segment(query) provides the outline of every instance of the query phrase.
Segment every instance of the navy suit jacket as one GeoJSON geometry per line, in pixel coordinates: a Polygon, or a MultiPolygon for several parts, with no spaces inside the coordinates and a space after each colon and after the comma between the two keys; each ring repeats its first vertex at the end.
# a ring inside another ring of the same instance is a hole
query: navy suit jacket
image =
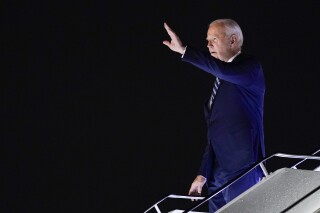
{"type": "Polygon", "coordinates": [[[265,84],[263,72],[260,62],[254,57],[242,54],[239,54],[233,61],[229,63],[221,61],[212,57],[209,53],[196,50],[188,46],[182,60],[191,63],[202,70],[220,78],[220,85],[212,106],[212,110],[208,110],[205,103],[205,117],[208,128],[207,134],[208,142],[199,171],[199,175],[209,178],[220,174],[214,174],[215,169],[214,166],[218,164],[226,176],[242,171],[261,159],[265,156],[263,122],[263,109],[265,89],[265,84]]]}

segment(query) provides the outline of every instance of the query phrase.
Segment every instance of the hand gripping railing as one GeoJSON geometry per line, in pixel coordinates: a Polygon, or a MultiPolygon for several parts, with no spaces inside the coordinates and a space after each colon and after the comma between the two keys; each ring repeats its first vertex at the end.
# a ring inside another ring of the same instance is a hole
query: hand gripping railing
{"type": "Polygon", "coordinates": [[[263,172],[266,177],[269,176],[269,175],[263,163],[270,159],[274,157],[286,158],[297,159],[304,159],[297,163],[293,166],[290,168],[297,169],[296,167],[306,160],[320,160],[320,156],[313,156],[316,154],[320,151],[320,149],[319,149],[311,155],[297,155],[281,153],[277,153],[265,158],[259,162],[258,162],[249,168],[244,172],[235,178],[231,180],[217,189],[217,190],[206,197],[191,196],[187,196],[177,195],[171,194],[166,196],[154,204],[143,213],[145,213],[154,208],[155,208],[158,213],[162,213],[161,212],[158,206],[159,204],[168,198],[180,198],[194,200],[199,200],[201,201],[197,201],[195,205],[188,209],[182,212],[185,213],[190,212],[194,210],[218,194],[237,181],[250,172],[258,166],[262,169],[263,172]]]}
{"type": "Polygon", "coordinates": [[[145,211],[143,212],[145,213],[154,208],[156,209],[157,213],[161,213],[161,212],[158,206],[159,204],[168,198],[180,198],[185,199],[196,200],[203,199],[206,197],[192,196],[187,196],[179,195],[172,194],[168,195],[163,198],[154,204],[149,208],[145,211]]]}

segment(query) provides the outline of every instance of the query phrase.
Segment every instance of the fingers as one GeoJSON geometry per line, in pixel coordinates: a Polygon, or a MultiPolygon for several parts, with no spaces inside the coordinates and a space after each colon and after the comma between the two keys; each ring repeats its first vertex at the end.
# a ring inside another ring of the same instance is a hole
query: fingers
{"type": "Polygon", "coordinates": [[[177,52],[181,54],[183,54],[185,50],[185,45],[184,47],[180,39],[170,27],[164,22],[164,26],[167,32],[170,37],[171,40],[167,40],[163,41],[163,44],[170,48],[173,51],[177,52]]]}
{"type": "Polygon", "coordinates": [[[188,195],[194,195],[195,194],[195,190],[193,186],[194,185],[192,185],[189,191],[188,195]]]}
{"type": "Polygon", "coordinates": [[[164,26],[167,32],[171,38],[172,39],[176,37],[176,35],[174,31],[164,22],[164,26]]]}
{"type": "Polygon", "coordinates": [[[201,195],[202,189],[203,188],[199,185],[193,184],[190,189],[189,191],[189,195],[201,195]]]}
{"type": "MultiPolygon", "coordinates": [[[[193,182],[190,188],[188,195],[195,196],[200,196],[201,194],[202,188],[201,184],[200,184],[197,182],[193,182]]],[[[197,201],[199,199],[190,199],[193,201],[197,201]]]]}
{"type": "Polygon", "coordinates": [[[191,187],[188,193],[188,195],[193,195],[193,189],[191,187]]]}
{"type": "MultiPolygon", "coordinates": [[[[188,195],[193,196],[200,196],[201,194],[201,193],[194,191],[188,193],[190,194],[188,195]]],[[[192,198],[191,201],[196,201],[199,199],[192,198]]]]}
{"type": "Polygon", "coordinates": [[[201,194],[202,188],[203,187],[199,186],[197,188],[197,192],[200,196],[201,194]]]}
{"type": "Polygon", "coordinates": [[[164,22],[164,26],[167,31],[172,31],[172,30],[166,22],[164,22]]]}
{"type": "MultiPolygon", "coordinates": [[[[174,39],[174,34],[171,28],[164,22],[164,26],[172,41],[173,37],[174,39]]],[[[166,40],[162,42],[164,43],[163,44],[169,47],[170,49],[171,43],[171,42],[166,40]]]]}
{"type": "Polygon", "coordinates": [[[168,41],[163,41],[163,44],[169,47],[171,43],[168,41]]]}

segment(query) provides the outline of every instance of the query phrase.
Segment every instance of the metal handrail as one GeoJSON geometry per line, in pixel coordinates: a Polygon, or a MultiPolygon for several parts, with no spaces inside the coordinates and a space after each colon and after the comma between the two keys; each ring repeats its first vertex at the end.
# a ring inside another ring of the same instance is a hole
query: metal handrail
{"type": "MultiPolygon", "coordinates": [[[[308,159],[303,159],[303,160],[297,163],[293,166],[291,168],[297,169],[297,166],[301,164],[302,163],[308,159]]],[[[320,153],[320,149],[315,152],[311,154],[314,155],[318,153],[319,151],[320,153]]]]}
{"type": "Polygon", "coordinates": [[[158,213],[161,213],[160,208],[159,210],[158,204],[159,204],[168,198],[178,198],[198,200],[195,205],[188,209],[183,212],[184,213],[190,212],[191,211],[197,208],[218,194],[237,181],[250,172],[258,166],[262,169],[263,172],[266,177],[269,175],[263,163],[270,159],[274,157],[286,158],[297,159],[304,159],[293,166],[290,168],[297,169],[296,166],[307,160],[320,160],[320,157],[314,155],[320,152],[320,149],[319,149],[311,155],[298,155],[281,153],[277,153],[265,158],[259,162],[256,163],[244,172],[238,176],[217,189],[217,190],[206,197],[192,196],[186,196],[180,195],[170,194],[164,197],[155,203],[145,211],[143,212],[145,213],[154,208],[155,208],[158,213]]]}
{"type": "MultiPolygon", "coordinates": [[[[268,160],[274,157],[288,158],[295,159],[304,159],[302,162],[306,160],[320,160],[320,157],[316,156],[304,155],[298,155],[281,153],[277,153],[265,158],[259,162],[255,164],[248,169],[244,172],[235,178],[223,185],[214,192],[206,197],[206,198],[199,201],[193,206],[190,208],[184,211],[183,213],[186,213],[191,211],[197,208],[225,189],[231,185],[250,172],[258,166],[261,166],[261,168],[266,176],[268,175],[265,170],[263,166],[263,163],[268,160]]],[[[318,152],[317,150],[316,154],[318,152]]],[[[291,167],[292,168],[295,166],[291,167]]]]}

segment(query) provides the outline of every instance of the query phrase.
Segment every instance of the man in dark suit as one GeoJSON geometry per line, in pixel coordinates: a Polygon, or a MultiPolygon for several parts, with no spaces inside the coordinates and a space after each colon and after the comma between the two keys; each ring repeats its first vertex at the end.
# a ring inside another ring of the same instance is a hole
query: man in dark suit
{"type": "MultiPolygon", "coordinates": [[[[210,23],[207,33],[208,48],[210,52],[202,52],[190,46],[185,46],[181,41],[177,34],[164,22],[164,26],[171,39],[170,41],[163,41],[163,44],[167,46],[172,50],[181,54],[183,61],[190,63],[204,71],[209,73],[216,77],[213,88],[212,94],[204,107],[205,117],[207,124],[207,136],[208,140],[199,171],[189,190],[190,195],[200,194],[205,183],[207,185],[209,193],[215,192],[218,188],[239,175],[265,156],[263,122],[263,111],[265,88],[263,72],[260,62],[254,57],[241,53],[241,49],[243,42],[243,35],[240,27],[233,19],[219,19],[210,23]]],[[[220,208],[228,202],[262,179],[263,173],[258,167],[209,201],[209,211],[213,212],[220,208]]]]}

